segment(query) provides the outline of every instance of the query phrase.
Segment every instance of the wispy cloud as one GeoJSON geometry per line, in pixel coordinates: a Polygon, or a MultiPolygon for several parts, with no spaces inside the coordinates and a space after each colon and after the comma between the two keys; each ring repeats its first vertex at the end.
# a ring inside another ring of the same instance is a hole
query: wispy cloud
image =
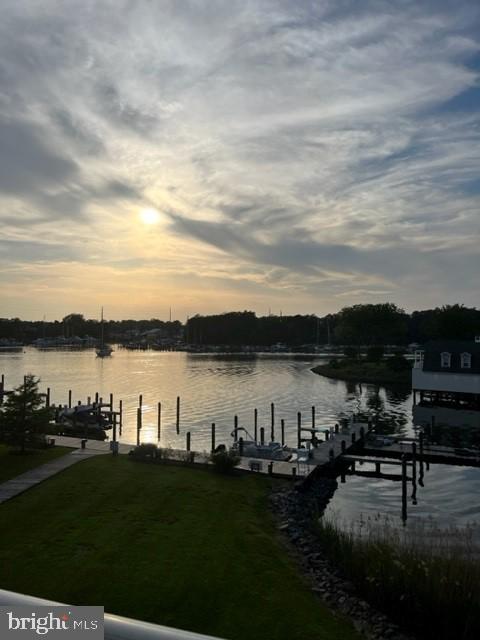
{"type": "MultiPolygon", "coordinates": [[[[68,281],[88,298],[85,273],[102,274],[110,285],[114,273],[128,291],[140,277],[150,315],[155,315],[156,301],[181,290],[183,312],[222,310],[228,303],[241,308],[278,303],[283,309],[327,312],[351,301],[392,299],[409,308],[458,301],[473,304],[478,300],[478,251],[480,188],[479,72],[480,68],[480,10],[472,2],[329,2],[255,0],[223,2],[182,2],[72,1],[67,6],[54,0],[37,3],[4,0],[0,32],[0,264],[8,270],[9,314],[33,313],[43,298],[29,291],[22,276],[38,268],[65,269],[65,260],[74,260],[68,281]],[[138,228],[137,213],[144,207],[156,207],[162,215],[162,225],[147,230],[138,228]],[[11,293],[20,281],[25,295],[11,293]]],[[[68,291],[61,289],[62,305],[68,304],[68,291]]]]}

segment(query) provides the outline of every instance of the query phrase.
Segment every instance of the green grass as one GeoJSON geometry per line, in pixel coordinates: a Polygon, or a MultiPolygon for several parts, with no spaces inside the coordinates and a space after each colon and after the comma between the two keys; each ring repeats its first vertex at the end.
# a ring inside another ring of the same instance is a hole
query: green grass
{"type": "Polygon", "coordinates": [[[344,360],[338,360],[336,366],[332,366],[328,364],[315,366],[312,371],[320,375],[331,378],[355,382],[359,382],[385,384],[395,384],[404,385],[411,384],[411,369],[400,371],[393,371],[386,366],[385,362],[374,363],[372,362],[344,360]]]}
{"type": "Polygon", "coordinates": [[[29,451],[25,454],[21,454],[0,443],[0,482],[4,482],[36,467],[71,452],[72,448],[62,447],[53,447],[44,449],[29,451]]]}
{"type": "Polygon", "coordinates": [[[267,506],[269,479],[250,476],[220,476],[205,470],[137,463],[125,457],[103,456],[81,462],[26,493],[0,506],[0,587],[79,605],[103,605],[108,612],[232,639],[299,640],[347,640],[359,637],[342,617],[334,617],[307,588],[279,540],[267,506]]]}
{"type": "Polygon", "coordinates": [[[431,640],[477,640],[480,636],[480,562],[477,548],[471,540],[472,532],[468,529],[441,530],[429,523],[411,531],[399,529],[386,522],[382,526],[369,520],[363,521],[356,529],[344,530],[336,522],[320,520],[319,533],[324,548],[332,559],[337,562],[368,600],[402,626],[419,637],[431,640]]]}

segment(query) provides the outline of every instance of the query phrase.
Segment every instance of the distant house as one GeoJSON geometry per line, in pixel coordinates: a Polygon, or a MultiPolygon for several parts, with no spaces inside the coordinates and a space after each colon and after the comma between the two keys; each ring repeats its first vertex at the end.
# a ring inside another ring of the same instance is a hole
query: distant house
{"type": "Polygon", "coordinates": [[[414,406],[418,404],[423,407],[465,410],[472,412],[480,412],[480,341],[437,341],[426,343],[424,350],[416,351],[414,365],[412,371],[412,387],[414,398],[414,406]]]}

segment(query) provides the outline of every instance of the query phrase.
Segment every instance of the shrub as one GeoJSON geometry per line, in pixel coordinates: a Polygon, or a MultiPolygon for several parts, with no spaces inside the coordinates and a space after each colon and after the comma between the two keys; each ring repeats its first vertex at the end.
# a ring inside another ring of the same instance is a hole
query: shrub
{"type": "Polygon", "coordinates": [[[376,363],[381,361],[384,355],[384,347],[380,345],[376,345],[368,347],[366,355],[366,359],[368,362],[372,362],[376,363]]]}
{"type": "Polygon", "coordinates": [[[411,368],[411,364],[403,355],[399,353],[395,353],[393,356],[387,359],[386,364],[390,370],[398,372],[407,370],[411,368]]]}
{"type": "Polygon", "coordinates": [[[240,462],[240,458],[232,451],[217,451],[212,453],[210,458],[213,464],[214,468],[216,472],[224,474],[228,474],[232,472],[235,467],[240,462]]]}
{"type": "Polygon", "coordinates": [[[137,446],[132,450],[130,451],[129,455],[136,458],[143,459],[149,458],[154,459],[158,457],[159,452],[158,448],[155,444],[151,443],[145,443],[137,446]]]}
{"type": "Polygon", "coordinates": [[[355,347],[348,346],[350,347],[344,347],[344,354],[346,358],[354,360],[358,359],[359,355],[359,350],[355,347]]]}

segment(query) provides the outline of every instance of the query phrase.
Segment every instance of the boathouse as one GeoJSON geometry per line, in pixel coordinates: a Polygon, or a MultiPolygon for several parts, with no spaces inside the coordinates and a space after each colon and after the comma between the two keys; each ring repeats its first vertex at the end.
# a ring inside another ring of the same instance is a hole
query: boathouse
{"type": "MultiPolygon", "coordinates": [[[[416,406],[426,409],[436,409],[432,416],[442,417],[442,422],[453,425],[464,424],[475,426],[480,426],[480,341],[476,339],[471,341],[433,341],[426,344],[424,349],[416,351],[414,365],[412,371],[412,388],[414,399],[414,416],[416,406]]],[[[417,409],[417,415],[423,413],[417,409]]]]}

